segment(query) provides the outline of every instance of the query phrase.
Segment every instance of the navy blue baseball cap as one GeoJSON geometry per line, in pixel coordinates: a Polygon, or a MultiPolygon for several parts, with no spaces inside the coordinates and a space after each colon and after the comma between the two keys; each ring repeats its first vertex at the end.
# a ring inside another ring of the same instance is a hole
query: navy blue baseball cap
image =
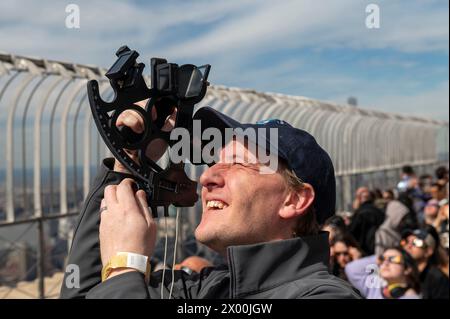
{"type": "Polygon", "coordinates": [[[288,123],[284,121],[276,119],[272,119],[260,121],[254,124],[243,124],[229,117],[210,107],[202,107],[195,114],[193,120],[201,120],[202,131],[210,127],[214,127],[224,132],[225,128],[230,128],[234,129],[239,128],[243,130],[253,128],[257,133],[259,128],[264,128],[268,129],[264,135],[265,139],[256,138],[254,142],[260,146],[262,141],[266,142],[265,149],[268,150],[270,146],[277,151],[278,157],[284,160],[287,164],[303,182],[308,183],[314,188],[315,198],[313,203],[318,223],[323,224],[326,219],[335,214],[336,194],[336,184],[333,164],[329,155],[316,141],[314,137],[307,132],[293,127],[288,123]],[[277,128],[278,138],[278,145],[274,145],[270,141],[270,128],[277,128]]]}

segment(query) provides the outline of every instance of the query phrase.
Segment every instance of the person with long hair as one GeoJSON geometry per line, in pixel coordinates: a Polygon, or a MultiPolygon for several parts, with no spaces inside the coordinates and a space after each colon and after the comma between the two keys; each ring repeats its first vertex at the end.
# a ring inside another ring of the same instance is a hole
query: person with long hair
{"type": "Polygon", "coordinates": [[[346,275],[350,283],[367,299],[420,299],[420,284],[419,273],[414,259],[403,249],[399,247],[386,249],[380,256],[374,255],[356,260],[351,262],[346,265],[345,270],[346,275]]]}
{"type": "Polygon", "coordinates": [[[362,254],[361,250],[358,243],[356,241],[349,233],[345,233],[334,236],[331,242],[330,247],[330,271],[336,276],[342,279],[347,280],[345,273],[345,266],[350,262],[361,258],[362,254]]]}

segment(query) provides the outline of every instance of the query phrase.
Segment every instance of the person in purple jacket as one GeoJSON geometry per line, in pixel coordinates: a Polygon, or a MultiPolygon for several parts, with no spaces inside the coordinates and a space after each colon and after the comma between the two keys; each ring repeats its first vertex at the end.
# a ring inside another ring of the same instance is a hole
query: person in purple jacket
{"type": "Polygon", "coordinates": [[[350,283],[367,299],[420,299],[420,283],[418,270],[414,259],[405,251],[401,248],[388,248],[380,256],[372,255],[349,263],[345,268],[346,275],[350,283]]]}

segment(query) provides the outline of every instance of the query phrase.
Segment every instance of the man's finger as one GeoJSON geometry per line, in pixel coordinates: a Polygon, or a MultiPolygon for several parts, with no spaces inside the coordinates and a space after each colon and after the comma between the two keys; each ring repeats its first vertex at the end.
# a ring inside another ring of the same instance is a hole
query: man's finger
{"type": "Polygon", "coordinates": [[[141,212],[143,212],[144,218],[145,218],[148,225],[150,225],[153,221],[152,213],[150,207],[149,209],[147,200],[146,196],[146,193],[142,190],[138,190],[138,191],[135,196],[141,208],[141,212]]]}
{"type": "Polygon", "coordinates": [[[117,186],[115,185],[109,185],[105,187],[104,194],[105,205],[114,205],[118,203],[117,194],[117,186]]]}
{"type": "Polygon", "coordinates": [[[133,212],[141,209],[135,197],[135,193],[137,189],[136,183],[130,178],[125,178],[117,187],[117,197],[118,201],[127,212],[133,212]]]}
{"type": "Polygon", "coordinates": [[[166,119],[165,123],[161,129],[162,131],[169,132],[174,128],[176,119],[177,112],[177,108],[175,108],[172,114],[166,119]]]}
{"type": "Polygon", "coordinates": [[[143,132],[145,128],[144,126],[144,122],[142,118],[136,111],[127,110],[122,113],[118,117],[116,122],[116,126],[126,126],[130,128],[136,133],[138,133],[138,134],[143,132]]]}

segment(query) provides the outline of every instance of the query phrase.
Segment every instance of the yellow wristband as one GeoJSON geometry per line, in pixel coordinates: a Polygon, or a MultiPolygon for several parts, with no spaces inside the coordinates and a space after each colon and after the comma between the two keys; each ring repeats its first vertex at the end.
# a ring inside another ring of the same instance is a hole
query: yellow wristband
{"type": "Polygon", "coordinates": [[[123,268],[129,268],[137,270],[145,275],[145,280],[148,282],[151,269],[149,259],[147,256],[142,255],[134,253],[126,252],[119,252],[114,256],[113,256],[103,268],[101,273],[102,281],[106,280],[114,269],[123,268]]]}

